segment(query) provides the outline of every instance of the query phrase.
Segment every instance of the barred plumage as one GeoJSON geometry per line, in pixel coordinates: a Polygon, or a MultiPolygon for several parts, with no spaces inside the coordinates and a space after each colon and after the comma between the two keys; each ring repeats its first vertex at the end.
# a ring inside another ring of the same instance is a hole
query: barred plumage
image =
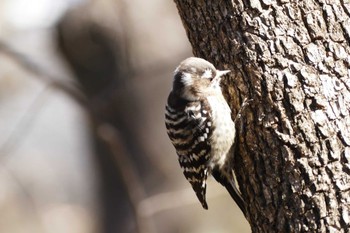
{"type": "Polygon", "coordinates": [[[205,165],[208,163],[210,156],[210,144],[208,140],[212,133],[212,130],[209,113],[208,104],[202,101],[195,101],[184,105],[186,106],[182,111],[178,111],[168,105],[166,108],[165,121],[168,134],[177,152],[179,162],[185,176],[192,186],[197,196],[204,208],[208,208],[205,198],[206,186],[206,181],[208,173],[208,167],[205,165]]]}
{"type": "Polygon", "coordinates": [[[212,174],[216,180],[226,187],[229,192],[244,213],[244,206],[243,201],[234,182],[234,174],[232,170],[233,156],[233,148],[235,137],[235,125],[231,118],[231,111],[221,92],[220,84],[221,76],[229,72],[216,70],[212,64],[203,59],[191,57],[183,61],[175,71],[174,75],[173,88],[168,98],[165,114],[165,121],[168,134],[177,152],[180,165],[186,178],[190,183],[203,207],[207,210],[206,193],[206,180],[208,175],[212,174]]]}

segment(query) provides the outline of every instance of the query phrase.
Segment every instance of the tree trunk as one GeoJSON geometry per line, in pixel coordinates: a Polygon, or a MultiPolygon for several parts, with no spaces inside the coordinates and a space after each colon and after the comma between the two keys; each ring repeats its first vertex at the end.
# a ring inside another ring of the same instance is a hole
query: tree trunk
{"type": "Polygon", "coordinates": [[[204,58],[211,62],[219,69],[232,69],[231,77],[223,83],[224,92],[235,116],[244,98],[253,99],[243,112],[238,128],[239,145],[237,150],[235,168],[242,193],[247,205],[248,213],[247,217],[253,232],[349,232],[350,182],[350,119],[349,115],[350,87],[349,71],[350,55],[349,41],[350,37],[350,4],[345,1],[307,0],[294,1],[248,0],[219,1],[203,0],[175,0],[195,56],[204,58]]]}

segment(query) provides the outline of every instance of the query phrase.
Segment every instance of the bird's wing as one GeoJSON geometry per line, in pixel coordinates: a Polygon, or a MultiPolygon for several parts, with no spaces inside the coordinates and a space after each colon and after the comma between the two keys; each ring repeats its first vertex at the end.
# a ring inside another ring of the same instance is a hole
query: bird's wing
{"type": "MultiPolygon", "coordinates": [[[[211,134],[211,130],[209,118],[210,112],[206,103],[198,101],[199,102],[194,102],[188,103],[181,113],[176,110],[177,115],[176,119],[168,119],[166,123],[168,134],[177,152],[180,165],[187,180],[191,183],[192,187],[204,209],[208,208],[206,201],[206,181],[208,174],[208,168],[207,166],[210,155],[211,148],[208,140],[211,134]]],[[[171,112],[171,107],[166,111],[171,112]]]]}

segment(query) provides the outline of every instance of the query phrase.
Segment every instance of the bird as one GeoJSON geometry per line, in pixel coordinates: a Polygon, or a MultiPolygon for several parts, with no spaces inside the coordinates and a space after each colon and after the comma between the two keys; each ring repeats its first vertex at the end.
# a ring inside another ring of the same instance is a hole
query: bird
{"type": "Polygon", "coordinates": [[[183,171],[184,176],[191,185],[199,201],[204,209],[208,209],[206,198],[207,177],[211,175],[215,178],[215,180],[225,187],[240,209],[245,214],[245,204],[238,187],[233,169],[235,140],[236,136],[235,122],[231,117],[231,110],[223,95],[220,83],[223,77],[231,71],[229,70],[219,70],[215,68],[213,64],[204,59],[196,57],[189,57],[181,62],[174,72],[172,87],[168,97],[165,109],[165,124],[168,135],[177,153],[179,163],[183,171]]]}

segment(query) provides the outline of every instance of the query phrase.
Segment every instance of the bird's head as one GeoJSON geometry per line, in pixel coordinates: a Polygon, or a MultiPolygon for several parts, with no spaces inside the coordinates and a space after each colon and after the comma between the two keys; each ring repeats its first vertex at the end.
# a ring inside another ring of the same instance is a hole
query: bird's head
{"type": "Polygon", "coordinates": [[[221,71],[216,69],[213,64],[201,58],[194,57],[190,57],[181,62],[179,66],[176,69],[174,73],[173,88],[173,92],[178,95],[184,99],[191,101],[198,100],[202,96],[207,96],[217,91],[221,91],[220,86],[221,77],[231,71],[225,70],[221,71]]]}

